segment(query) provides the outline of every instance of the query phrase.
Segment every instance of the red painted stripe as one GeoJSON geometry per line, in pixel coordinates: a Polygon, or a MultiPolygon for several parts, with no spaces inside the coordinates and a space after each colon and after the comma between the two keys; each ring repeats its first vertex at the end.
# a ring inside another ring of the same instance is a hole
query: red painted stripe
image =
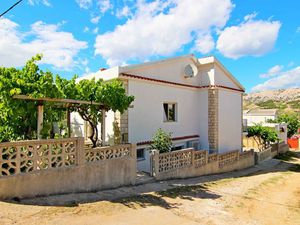
{"type": "Polygon", "coordinates": [[[136,79],[140,79],[155,82],[167,84],[180,86],[185,87],[200,89],[203,88],[213,88],[217,87],[218,88],[222,88],[236,91],[243,92],[245,91],[240,89],[234,88],[233,88],[221,85],[215,85],[199,86],[186,84],[174,82],[158,79],[150,78],[137,75],[130,74],[124,73],[122,73],[121,76],[128,77],[136,79]]]}
{"type": "MultiPolygon", "coordinates": [[[[195,138],[199,138],[199,135],[189,135],[191,136],[186,136],[176,137],[172,138],[172,142],[173,141],[188,139],[195,138]]],[[[137,144],[138,146],[143,145],[148,145],[152,143],[152,141],[141,141],[143,142],[138,142],[137,144]]]]}

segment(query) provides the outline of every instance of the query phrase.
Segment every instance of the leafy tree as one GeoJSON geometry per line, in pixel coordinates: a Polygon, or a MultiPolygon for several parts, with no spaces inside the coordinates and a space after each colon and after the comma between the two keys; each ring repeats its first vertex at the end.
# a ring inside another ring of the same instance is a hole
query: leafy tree
{"type": "Polygon", "coordinates": [[[269,127],[264,127],[260,124],[256,124],[255,126],[252,126],[248,128],[248,137],[253,137],[259,148],[259,150],[262,150],[270,145],[270,143],[275,142],[278,140],[278,135],[275,130],[269,127]]]}
{"type": "Polygon", "coordinates": [[[122,82],[118,80],[114,80],[105,82],[101,79],[95,80],[96,79],[86,80],[82,80],[76,83],[76,77],[70,80],[65,79],[58,76],[56,78],[56,83],[59,90],[63,97],[73,99],[89,101],[92,102],[99,103],[102,105],[88,104],[73,105],[71,108],[72,111],[78,112],[81,117],[90,125],[92,131],[89,137],[94,147],[96,147],[98,143],[98,134],[99,132],[97,126],[102,120],[102,109],[107,110],[105,111],[111,110],[115,112],[118,111],[122,113],[127,109],[134,100],[134,96],[127,96],[122,82]]]}
{"type": "MultiPolygon", "coordinates": [[[[52,72],[45,72],[39,69],[36,63],[41,59],[41,55],[37,55],[28,61],[24,67],[20,69],[0,67],[0,133],[1,131],[0,142],[21,139],[32,139],[37,137],[37,110],[36,103],[32,101],[17,100],[12,98],[13,95],[18,94],[27,95],[35,97],[59,97],[57,89],[54,83],[52,72]]],[[[62,114],[54,109],[52,104],[45,103],[44,119],[45,118],[44,122],[45,126],[49,126],[61,118],[62,114]]]]}
{"type": "Polygon", "coordinates": [[[171,151],[172,143],[171,137],[171,133],[167,133],[160,128],[159,128],[155,134],[152,139],[151,149],[155,149],[159,151],[161,153],[169,152],[171,151]]]}
{"type": "Polygon", "coordinates": [[[270,120],[269,122],[277,123],[281,123],[283,122],[288,124],[287,127],[288,131],[287,135],[289,138],[293,136],[293,135],[297,133],[298,129],[300,126],[300,121],[297,116],[297,114],[293,113],[285,113],[280,115],[279,115],[277,119],[275,120],[270,120]]]}

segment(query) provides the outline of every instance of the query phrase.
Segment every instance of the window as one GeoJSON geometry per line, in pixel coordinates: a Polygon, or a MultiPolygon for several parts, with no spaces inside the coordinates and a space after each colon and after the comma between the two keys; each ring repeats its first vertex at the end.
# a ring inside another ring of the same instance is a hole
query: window
{"type": "Polygon", "coordinates": [[[171,151],[175,151],[184,149],[184,145],[179,145],[181,146],[175,146],[171,148],[171,151]]]}
{"type": "Polygon", "coordinates": [[[145,159],[145,149],[137,149],[137,158],[138,160],[142,160],[145,159]]]}
{"type": "Polygon", "coordinates": [[[177,117],[177,104],[175,103],[165,103],[163,104],[164,112],[164,121],[167,122],[175,122],[177,117]]]}

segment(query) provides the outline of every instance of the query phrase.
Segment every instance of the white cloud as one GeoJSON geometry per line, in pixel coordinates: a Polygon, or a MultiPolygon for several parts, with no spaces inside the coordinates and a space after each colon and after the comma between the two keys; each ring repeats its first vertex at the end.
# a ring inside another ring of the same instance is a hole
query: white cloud
{"type": "Polygon", "coordinates": [[[112,4],[111,4],[110,0],[98,0],[98,1],[97,5],[98,4],[100,8],[100,12],[103,14],[108,11],[108,10],[112,8],[112,4]]]}
{"type": "Polygon", "coordinates": [[[257,13],[255,12],[251,13],[253,14],[249,14],[244,17],[245,22],[246,21],[254,19],[257,15],[257,13]]]}
{"type": "Polygon", "coordinates": [[[87,9],[91,7],[93,2],[93,0],[76,0],[76,1],[80,8],[87,9]]]}
{"type": "Polygon", "coordinates": [[[28,0],[28,3],[33,6],[41,3],[42,4],[49,7],[51,6],[51,2],[50,4],[49,0],[28,0]]]}
{"type": "Polygon", "coordinates": [[[76,63],[75,58],[81,49],[87,48],[87,43],[85,42],[76,40],[72,34],[73,33],[59,31],[59,25],[49,25],[39,21],[31,25],[31,30],[26,33],[21,33],[18,29],[19,25],[16,23],[8,19],[0,19],[0,66],[10,67],[11,66],[15,67],[24,65],[26,61],[36,54],[42,53],[44,57],[41,63],[50,64],[59,69],[70,69],[76,63]],[[24,41],[24,37],[28,36],[29,34],[32,40],[28,42],[24,41]]]}
{"type": "Polygon", "coordinates": [[[226,23],[234,6],[230,0],[156,0],[152,2],[140,1],[137,2],[135,14],[125,22],[125,24],[117,26],[114,31],[105,33],[97,36],[95,46],[95,54],[101,55],[107,62],[111,66],[123,63],[131,59],[139,59],[143,61],[149,57],[159,55],[166,56],[180,50],[184,45],[194,41],[196,36],[195,34],[202,33],[210,33],[211,28],[222,28],[226,23]]]}
{"type": "Polygon", "coordinates": [[[298,28],[297,26],[296,33],[300,33],[300,25],[298,28]]]}
{"type": "Polygon", "coordinates": [[[92,32],[95,34],[97,34],[99,32],[99,28],[97,26],[95,29],[94,28],[92,32]]]}
{"type": "Polygon", "coordinates": [[[202,54],[206,54],[210,52],[214,49],[215,45],[215,43],[212,36],[210,34],[207,34],[203,35],[199,35],[196,41],[195,42],[195,50],[201,52],[202,54]]]}
{"type": "Polygon", "coordinates": [[[248,21],[244,22],[237,26],[233,26],[225,28],[221,33],[218,39],[217,44],[217,49],[225,56],[230,58],[237,59],[244,56],[261,56],[267,53],[272,50],[274,46],[277,39],[281,23],[277,21],[270,21],[256,20],[258,21],[251,20],[251,17],[247,17],[248,21]]]}
{"type": "Polygon", "coordinates": [[[84,33],[89,32],[90,28],[86,26],[85,26],[83,30],[84,33]]]}
{"type": "Polygon", "coordinates": [[[282,65],[277,65],[273,66],[273,67],[269,69],[267,73],[261,74],[259,75],[261,79],[262,78],[268,78],[276,76],[282,71],[283,67],[282,65]]]}
{"type": "Polygon", "coordinates": [[[124,6],[122,9],[118,9],[116,13],[117,18],[128,17],[132,15],[130,8],[128,6],[124,6]]]}
{"type": "Polygon", "coordinates": [[[260,91],[269,90],[282,89],[291,88],[295,88],[300,87],[300,66],[299,66],[295,68],[284,72],[282,72],[276,77],[274,77],[268,80],[261,84],[259,84],[252,88],[252,91],[256,92],[260,91]]]}
{"type": "Polygon", "coordinates": [[[91,23],[96,24],[98,24],[100,19],[100,16],[96,16],[91,18],[91,23]]]}

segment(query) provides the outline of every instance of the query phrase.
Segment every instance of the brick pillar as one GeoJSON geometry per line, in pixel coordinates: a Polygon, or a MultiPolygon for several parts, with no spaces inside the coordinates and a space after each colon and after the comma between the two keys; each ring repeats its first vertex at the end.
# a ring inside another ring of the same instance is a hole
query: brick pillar
{"type": "Polygon", "coordinates": [[[218,148],[219,140],[218,142],[219,137],[218,116],[218,90],[216,89],[209,89],[208,92],[208,134],[209,148],[210,152],[218,153],[218,148]]]}

